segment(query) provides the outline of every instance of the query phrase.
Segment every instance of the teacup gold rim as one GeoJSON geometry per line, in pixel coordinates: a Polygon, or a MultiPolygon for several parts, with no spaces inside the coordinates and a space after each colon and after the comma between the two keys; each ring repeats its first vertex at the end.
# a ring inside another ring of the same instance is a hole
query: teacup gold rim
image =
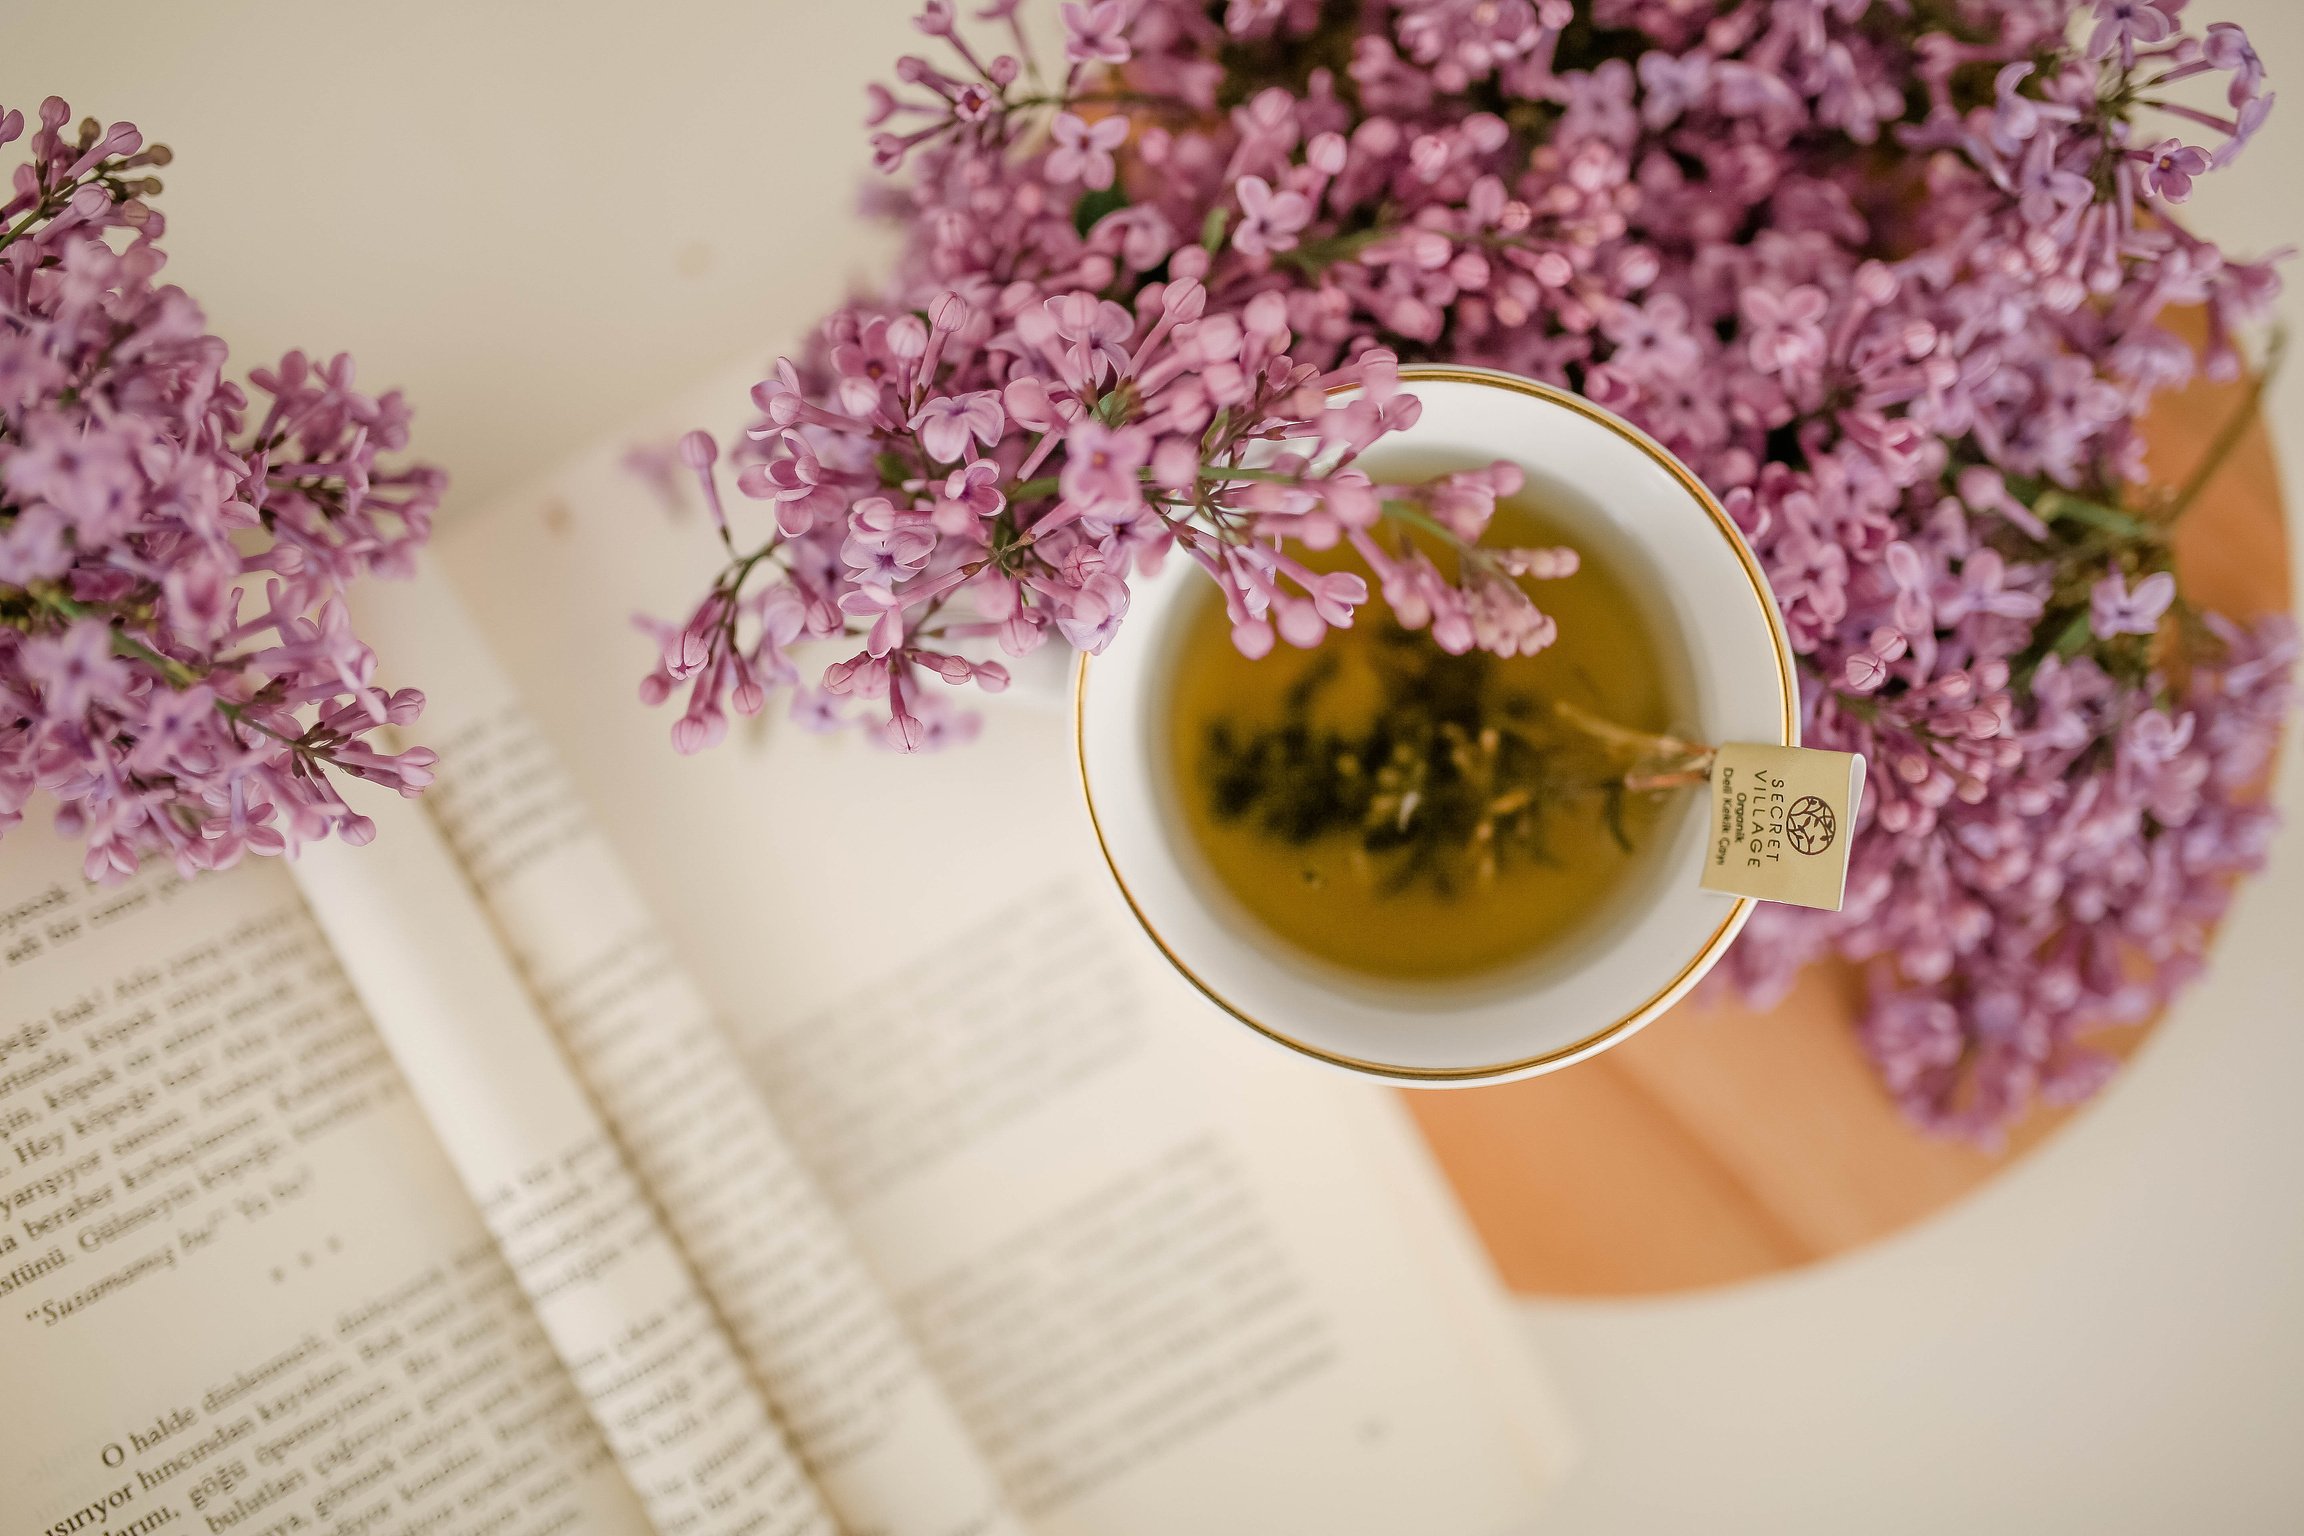
{"type": "MultiPolygon", "coordinates": [[[[1313,1059],[1370,1076],[1404,1082],[1465,1084],[1524,1075],[1595,1052],[1638,1029],[1679,996],[1695,974],[1706,968],[1735,937],[1755,903],[1751,897],[1735,897],[1723,922],[1666,984],[1617,1021],[1573,1043],[1533,1056],[1500,1063],[1459,1067],[1414,1067],[1359,1058],[1304,1042],[1248,1014],[1197,974],[1168,943],[1131,890],[1105,835],[1087,765],[1085,698],[1091,655],[1081,653],[1075,673],[1073,699],[1076,766],[1093,834],[1113,882],[1140,927],[1172,968],[1218,1009],[1272,1042],[1313,1059]]],[[[1450,365],[1407,365],[1398,370],[1402,383],[1457,383],[1501,389],[1559,405],[1615,433],[1660,466],[1697,500],[1735,555],[1773,638],[1782,712],[1782,743],[1799,744],[1799,696],[1788,636],[1761,568],[1730,516],[1698,478],[1663,447],[1636,428],[1569,391],[1501,371],[1450,365]]]]}

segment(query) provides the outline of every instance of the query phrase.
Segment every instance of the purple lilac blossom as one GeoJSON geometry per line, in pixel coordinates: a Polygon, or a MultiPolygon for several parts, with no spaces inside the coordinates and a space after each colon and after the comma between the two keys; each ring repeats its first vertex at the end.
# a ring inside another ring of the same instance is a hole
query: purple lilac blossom
{"type": "Polygon", "coordinates": [[[2035,1099],[2083,1095],[2109,1070],[2086,1034],[2157,1007],[2193,972],[2233,880],[2259,860],[2270,818],[2251,790],[2282,722],[2297,644],[2283,620],[2246,627],[2178,605],[2165,524],[2181,510],[2145,485],[2140,417],[2157,390],[2243,368],[2237,337],[2276,290],[2272,265],[2229,255],[2185,225],[2178,206],[2258,129],[2270,104],[2263,62],[2236,26],[2184,29],[2181,0],[1941,0],[1924,8],[1859,0],[1226,0],[1101,0],[1062,7],[1063,60],[1035,63],[1007,5],[990,9],[1015,51],[985,58],[941,6],[922,21],[955,55],[943,65],[909,57],[870,103],[875,149],[909,245],[887,296],[834,313],[813,346],[754,391],[762,417],[735,454],[739,489],[772,504],[689,619],[652,626],[661,653],[644,695],[688,694],[675,739],[698,746],[779,685],[816,725],[841,705],[905,748],[953,734],[931,683],[1004,680],[983,650],[1104,645],[1126,617],[1129,578],[1181,556],[1219,582],[1244,652],[1315,642],[1368,598],[1367,583],[1314,576],[1294,552],[1352,542],[1394,615],[1453,649],[1539,647],[1552,626],[1508,576],[1571,566],[1554,553],[1460,554],[1453,575],[1399,534],[1402,507],[1471,546],[1511,478],[1475,473],[1442,487],[1371,486],[1354,458],[1416,409],[1397,364],[1426,358],[1494,366],[1573,388],[1652,432],[1714,487],[1768,570],[1801,663],[1807,740],[1871,760],[1844,912],[1765,907],[1729,959],[1732,980],[1762,999],[1827,954],[1863,963],[1873,986],[1860,1034],[1890,1092],[1923,1125],[1988,1138],[2035,1099]],[[2206,314],[2198,353],[2162,322],[2178,306],[2206,314]],[[2177,99],[2188,80],[2220,96],[2229,118],[2177,99]],[[813,688],[793,650],[833,642],[813,688]]]}
{"type": "MultiPolygon", "coordinates": [[[[380,726],[414,721],[422,695],[374,686],[375,657],[348,625],[344,595],[363,575],[400,573],[428,532],[445,478],[429,465],[390,466],[379,456],[406,447],[410,413],[399,395],[357,392],[349,357],[318,364],[297,352],[251,374],[254,397],[223,375],[226,350],[183,290],[161,283],[163,218],[147,201],[169,156],[127,123],[68,125],[68,105],[48,98],[0,214],[0,835],[16,825],[35,790],[54,797],[56,829],[85,843],[89,877],[114,879],[163,854],[189,874],[334,835],[357,844],[374,835],[373,822],[347,809],[331,779],[338,772],[414,794],[431,780],[431,751],[384,752],[370,737],[380,726]]],[[[0,110],[0,146],[23,137],[24,115],[0,110]]]]}

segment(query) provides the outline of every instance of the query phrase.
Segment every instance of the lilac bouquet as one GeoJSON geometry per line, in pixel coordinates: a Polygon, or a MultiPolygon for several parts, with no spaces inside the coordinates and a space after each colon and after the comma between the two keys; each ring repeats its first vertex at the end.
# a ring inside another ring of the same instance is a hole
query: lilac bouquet
{"type": "MultiPolygon", "coordinates": [[[[261,406],[223,376],[226,348],[182,289],[160,284],[162,217],[147,201],[170,154],[126,123],[83,122],[68,134],[69,107],[50,97],[0,213],[0,834],[17,824],[35,788],[55,797],[57,829],[85,841],[91,878],[119,877],[159,853],[190,873],[332,835],[365,842],[374,824],[347,809],[329,780],[332,769],[414,793],[430,780],[431,752],[384,753],[366,738],[382,723],[413,720],[422,696],[373,687],[374,658],[347,623],[343,594],[364,573],[400,569],[427,533],[445,478],[431,466],[386,467],[378,455],[406,446],[409,412],[399,396],[357,393],[348,357],[319,366],[297,352],[251,375],[261,406]]],[[[23,137],[24,114],[0,110],[0,146],[23,137]]]]}
{"type": "Polygon", "coordinates": [[[2157,389],[2243,368],[2235,337],[2275,290],[2269,264],[2230,259],[2180,218],[2194,180],[2238,156],[2271,107],[2261,62],[2238,27],[2186,31],[2175,0],[1100,0],[1061,7],[1063,59],[1037,62],[1008,0],[981,9],[1004,52],[965,37],[949,0],[932,0],[917,22],[944,56],[903,58],[868,117],[909,245],[889,293],[834,313],[809,351],[757,387],[758,422],[734,456],[736,489],[767,506],[740,530],[719,501],[711,440],[685,439],[728,558],[692,615],[661,627],[650,701],[687,689],[674,740],[693,751],[780,689],[812,724],[852,714],[907,750],[956,733],[936,684],[1001,686],[996,651],[1103,646],[1126,616],[1130,579],[1165,558],[1191,559],[1221,587],[1242,648],[1315,644],[1368,596],[1362,581],[1307,571],[1297,552],[1352,541],[1399,619],[1455,649],[1541,646],[1550,626],[1507,576],[1566,568],[1567,553],[1473,549],[1506,474],[1480,472],[1426,487],[1372,486],[1354,458],[1415,408],[1394,374],[1402,358],[1489,364],[1568,386],[1644,426],[1716,488],[1768,569],[1802,663],[1807,741],[1865,754],[1874,766],[1843,913],[1766,908],[1731,958],[1743,987],[1764,999],[1828,953],[1867,963],[1873,986],[1861,1036],[1893,1095],[1924,1125],[1988,1138],[2035,1099],[2086,1095],[2111,1066],[2082,1036],[2148,1014],[2193,972],[2233,879],[2260,861],[2270,815],[2250,797],[2280,728],[2296,644],[2285,622],[2246,627],[2183,600],[2168,535],[2194,493],[2146,489],[2138,420],[2157,389]],[[1438,529],[1466,554],[1450,577],[1397,533],[1438,529]],[[2204,356],[2160,323],[2176,305],[2205,311],[2204,356]],[[804,675],[793,647],[832,642],[804,675]]]}

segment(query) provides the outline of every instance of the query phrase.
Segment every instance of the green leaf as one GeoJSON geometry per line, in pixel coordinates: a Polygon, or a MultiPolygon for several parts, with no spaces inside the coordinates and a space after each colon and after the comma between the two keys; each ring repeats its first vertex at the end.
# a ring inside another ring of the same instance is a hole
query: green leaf
{"type": "Polygon", "coordinates": [[[2044,521],[2053,522],[2067,519],[2083,523],[2124,537],[2150,542],[2161,542],[2165,536],[2163,530],[2110,506],[2058,489],[2042,491],[2032,508],[2044,521]]]}
{"type": "Polygon", "coordinates": [[[2076,614],[2066,627],[2058,636],[2053,646],[2055,653],[2066,658],[2076,655],[2088,646],[2093,634],[2090,613],[2084,610],[2076,614]]]}
{"type": "Polygon", "coordinates": [[[1073,220],[1077,232],[1084,238],[1103,217],[1129,205],[1123,189],[1116,185],[1086,192],[1076,203],[1073,220]]]}
{"type": "Polygon", "coordinates": [[[1229,221],[1229,210],[1221,205],[1211,208],[1203,223],[1200,239],[1201,246],[1213,256],[1222,246],[1229,221]]]}

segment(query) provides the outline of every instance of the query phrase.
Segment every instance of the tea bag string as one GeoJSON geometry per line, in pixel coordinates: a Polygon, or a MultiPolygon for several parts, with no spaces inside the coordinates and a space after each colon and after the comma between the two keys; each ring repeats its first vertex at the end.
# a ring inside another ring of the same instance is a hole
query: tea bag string
{"type": "Polygon", "coordinates": [[[1639,731],[1621,726],[1566,699],[1553,699],[1552,707],[1558,718],[1605,745],[1634,756],[1634,762],[1621,779],[1624,789],[1638,794],[1700,784],[1709,780],[1717,753],[1715,748],[1667,734],[1639,731]]]}

